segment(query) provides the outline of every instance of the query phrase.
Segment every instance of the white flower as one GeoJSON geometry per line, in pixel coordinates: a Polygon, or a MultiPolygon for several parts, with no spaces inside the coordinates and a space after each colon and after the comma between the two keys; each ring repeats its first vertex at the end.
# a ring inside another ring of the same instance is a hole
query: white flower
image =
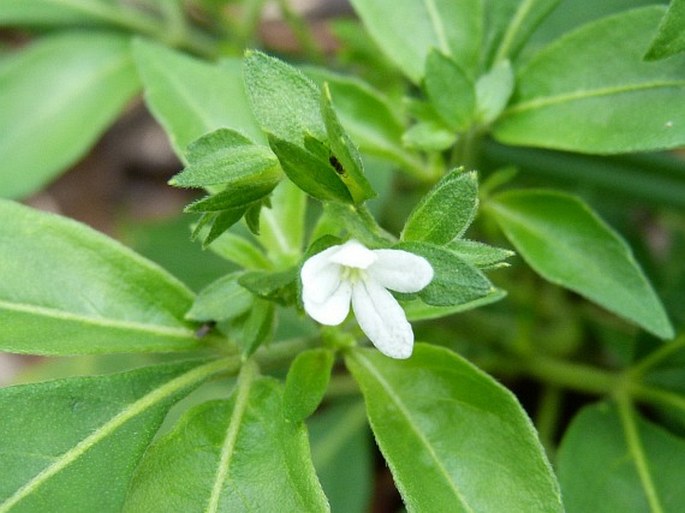
{"type": "Polygon", "coordinates": [[[360,327],[376,347],[385,355],[400,359],[408,358],[412,354],[414,336],[412,329],[401,306],[387,289],[407,293],[417,292],[429,284],[433,277],[433,269],[426,259],[406,251],[389,249],[370,250],[354,239],[344,244],[333,246],[309,258],[304,264],[301,271],[303,301],[305,310],[312,318],[324,325],[339,325],[347,317],[351,304],[360,327]]]}

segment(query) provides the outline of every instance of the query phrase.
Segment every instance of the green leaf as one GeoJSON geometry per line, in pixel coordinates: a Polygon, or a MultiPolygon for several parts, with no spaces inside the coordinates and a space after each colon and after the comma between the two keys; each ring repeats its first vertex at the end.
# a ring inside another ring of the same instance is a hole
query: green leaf
{"type": "Polygon", "coordinates": [[[672,338],[673,329],[661,303],[627,245],[621,238],[578,198],[559,192],[539,190],[505,192],[494,197],[488,205],[488,210],[492,213],[507,237],[528,264],[545,279],[574,291],[662,338],[672,338]]]}
{"type": "Polygon", "coordinates": [[[230,128],[248,137],[255,142],[265,144],[266,140],[251,111],[244,87],[240,59],[227,59],[217,64],[206,63],[156,43],[139,39],[134,42],[133,51],[137,67],[144,85],[146,105],[164,128],[177,155],[183,160],[186,147],[201,136],[222,127],[230,128]]]}
{"type": "Polygon", "coordinates": [[[0,407],[3,413],[0,422],[0,467],[11,472],[4,472],[0,488],[0,513],[55,513],[120,512],[133,474],[138,463],[169,409],[175,402],[213,374],[231,367],[225,359],[200,366],[196,363],[178,363],[145,368],[116,375],[72,378],[0,389],[0,407]]]}
{"type": "Polygon", "coordinates": [[[481,269],[491,269],[509,265],[502,262],[516,253],[506,249],[490,246],[480,242],[463,239],[458,239],[451,242],[447,245],[448,249],[458,255],[464,260],[481,269]]]}
{"type": "Polygon", "coordinates": [[[494,128],[495,138],[507,144],[533,146],[600,154],[652,150],[675,147],[685,143],[685,89],[685,55],[656,62],[645,62],[642,58],[650,37],[663,14],[661,7],[649,7],[630,11],[591,23],[557,40],[541,51],[518,74],[516,92],[509,108],[505,110],[494,128]]]}
{"type": "Polygon", "coordinates": [[[183,321],[184,314],[191,306],[193,295],[186,287],[156,265],[103,235],[79,223],[50,214],[42,213],[10,201],[0,200],[0,263],[0,326],[0,348],[5,351],[41,354],[80,354],[89,353],[185,350],[197,347],[198,343],[189,324],[183,321]]]}
{"type": "Polygon", "coordinates": [[[431,152],[438,152],[443,151],[453,146],[457,140],[457,134],[452,130],[445,126],[442,122],[425,121],[421,121],[412,125],[402,136],[402,143],[407,147],[413,149],[431,152]]]}
{"type": "Polygon", "coordinates": [[[506,60],[501,61],[485,74],[478,78],[475,86],[476,90],[476,118],[479,123],[488,124],[495,120],[502,112],[505,108],[513,92],[515,81],[514,74],[510,62],[506,60]]]}
{"type": "Polygon", "coordinates": [[[515,57],[538,25],[556,6],[561,0],[484,0],[484,8],[486,21],[485,52],[487,62],[496,64],[505,59],[515,57]]]}
{"type": "Polygon", "coordinates": [[[676,513],[680,511],[685,500],[685,490],[682,486],[682,476],[685,471],[685,441],[640,417],[632,419],[631,436],[626,431],[626,426],[615,407],[605,404],[599,404],[584,408],[574,419],[564,437],[558,455],[559,477],[568,513],[585,513],[589,511],[600,513],[659,511],[663,513],[676,513]],[[640,466],[647,473],[640,477],[640,466]]]}
{"type": "Polygon", "coordinates": [[[280,174],[277,158],[267,147],[255,144],[243,135],[231,129],[220,129],[203,136],[189,145],[186,155],[188,164],[185,169],[170,180],[168,184],[180,187],[202,187],[221,184],[236,183],[248,183],[276,177],[280,174]]]}
{"type": "Polygon", "coordinates": [[[293,144],[302,145],[304,136],[308,134],[324,141],[327,133],[319,111],[319,102],[320,92],[315,84],[298,70],[282,61],[258,51],[246,51],[244,62],[245,85],[254,114],[263,130],[293,144]]]}
{"type": "Polygon", "coordinates": [[[507,296],[506,291],[494,288],[486,295],[457,305],[449,306],[431,306],[419,300],[403,301],[401,303],[408,320],[412,321],[427,320],[440,318],[460,313],[491,304],[500,300],[507,296]]]}
{"type": "Polygon", "coordinates": [[[206,212],[202,214],[191,235],[191,240],[202,239],[202,248],[204,249],[235,224],[246,214],[250,207],[238,207],[231,209],[225,210],[218,212],[206,212]]]}
{"type": "Polygon", "coordinates": [[[475,110],[476,96],[473,82],[454,61],[434,48],[429,54],[426,63],[424,86],[428,97],[433,106],[442,119],[452,130],[459,131],[465,130],[472,122],[475,110]]]}
{"type": "Polygon", "coordinates": [[[471,76],[475,69],[479,59],[482,30],[481,0],[465,0],[457,2],[450,0],[352,0],[352,4],[374,40],[387,55],[413,82],[419,83],[424,71],[424,63],[430,51],[434,48],[451,57],[471,76]]]}
{"type": "Polygon", "coordinates": [[[288,421],[297,423],[303,421],[314,413],[323,399],[329,382],[334,360],[334,355],[329,349],[317,348],[302,352],[293,360],[286,378],[284,393],[284,413],[288,421]]]}
{"type": "Polygon", "coordinates": [[[294,304],[296,296],[297,269],[292,268],[285,271],[276,272],[260,271],[252,271],[242,274],[238,281],[245,288],[260,297],[285,305],[294,304]]]}
{"type": "Polygon", "coordinates": [[[328,512],[329,508],[316,477],[309,453],[306,429],[303,424],[287,422],[283,414],[281,386],[270,378],[253,379],[241,374],[237,390],[228,401],[209,401],[189,411],[170,434],[162,438],[148,450],[134,478],[124,512],[167,513],[174,510],[189,513],[227,513],[241,511],[287,511],[328,512]]]}
{"type": "Polygon", "coordinates": [[[271,263],[266,257],[263,252],[250,241],[244,237],[231,232],[225,232],[208,247],[215,253],[221,257],[234,263],[246,269],[268,269],[272,267],[271,263]]]}
{"type": "Polygon", "coordinates": [[[671,3],[664,17],[661,21],[658,28],[657,33],[649,48],[645,57],[648,60],[656,60],[665,58],[676,54],[685,51],[685,0],[671,0],[671,3]]]}
{"type": "Polygon", "coordinates": [[[41,188],[59,173],[82,157],[104,131],[117,117],[140,87],[130,55],[128,38],[116,35],[103,33],[74,33],[47,37],[8,57],[0,69],[0,152],[2,159],[0,170],[0,196],[14,198],[25,197],[41,188]]]}
{"type": "Polygon", "coordinates": [[[257,298],[254,301],[244,322],[239,336],[236,341],[241,348],[244,357],[248,357],[258,349],[260,345],[273,337],[276,319],[275,312],[275,306],[273,302],[266,300],[257,298]]]}
{"type": "Polygon", "coordinates": [[[348,189],[354,201],[360,203],[375,196],[375,192],[365,176],[361,157],[358,150],[341,125],[332,104],[332,100],[328,84],[324,84],[321,99],[321,112],[327,132],[330,149],[328,160],[348,189]]]}
{"type": "Polygon", "coordinates": [[[268,196],[276,186],[280,180],[280,175],[263,176],[259,181],[251,183],[243,183],[230,185],[224,190],[189,204],[185,209],[186,212],[214,212],[244,208],[246,209],[254,203],[268,196]]]}
{"type": "Polygon", "coordinates": [[[271,207],[262,210],[262,222],[260,241],[269,254],[269,259],[280,268],[286,268],[296,264],[300,258],[304,242],[305,226],[305,217],[307,209],[307,195],[290,180],[283,180],[275,189],[271,197],[271,207]]]}
{"type": "Polygon", "coordinates": [[[412,357],[407,360],[393,360],[370,348],[351,351],[345,361],[359,384],[366,402],[368,416],[377,442],[388,464],[409,512],[429,513],[490,511],[499,512],[553,513],[563,511],[557,483],[530,421],[512,394],[494,380],[455,354],[445,349],[417,343],[412,357]]]}
{"type": "Polygon", "coordinates": [[[430,242],[441,245],[445,244],[462,235],[474,219],[478,206],[478,179],[476,171],[464,173],[461,168],[450,172],[437,183],[421,200],[411,212],[401,234],[402,240],[410,240],[430,242]]]}
{"type": "Polygon", "coordinates": [[[353,202],[352,196],[344,183],[340,178],[335,168],[329,163],[307,149],[270,134],[269,139],[270,146],[279,159],[282,168],[290,180],[309,195],[323,201],[336,201],[349,203],[353,202]]]}
{"type": "Polygon", "coordinates": [[[393,105],[383,94],[355,77],[339,75],[322,68],[307,68],[306,73],[321,86],[326,81],[331,92],[332,102],[341,123],[352,139],[363,152],[379,156],[409,167],[417,165],[414,156],[402,147],[402,135],[404,128],[404,122],[398,114],[401,110],[400,106],[393,105]]]}
{"type": "Polygon", "coordinates": [[[250,292],[240,285],[238,281],[242,273],[236,272],[222,277],[205,287],[198,295],[191,308],[185,316],[188,320],[199,321],[222,321],[243,315],[252,306],[253,298],[250,292]]]}
{"type": "Polygon", "coordinates": [[[433,306],[451,306],[462,305],[487,296],[496,290],[487,278],[475,267],[463,260],[456,254],[443,247],[421,242],[402,242],[394,247],[422,256],[428,260],[433,268],[434,276],[430,284],[416,294],[423,302],[433,306]]]}
{"type": "Polygon", "coordinates": [[[331,405],[308,421],[313,462],[325,493],[334,512],[355,513],[368,513],[372,495],[372,455],[364,405],[359,401],[354,403],[344,402],[331,405]]]}

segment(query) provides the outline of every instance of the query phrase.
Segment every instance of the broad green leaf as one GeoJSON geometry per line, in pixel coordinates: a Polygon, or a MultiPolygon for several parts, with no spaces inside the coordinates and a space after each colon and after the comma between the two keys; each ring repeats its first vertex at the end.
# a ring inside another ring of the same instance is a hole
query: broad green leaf
{"type": "Polygon", "coordinates": [[[645,62],[642,58],[651,36],[664,13],[662,8],[656,6],[630,11],[591,23],[557,40],[541,51],[518,73],[517,88],[511,103],[494,127],[494,136],[505,144],[533,146],[600,154],[652,150],[675,147],[685,143],[685,91],[685,56],[681,55],[655,62],[645,62]]]}
{"type": "Polygon", "coordinates": [[[453,146],[457,140],[457,134],[441,122],[437,123],[430,121],[421,121],[412,125],[402,136],[402,143],[407,147],[413,149],[431,152],[438,152],[443,151],[453,146]]]}
{"type": "Polygon", "coordinates": [[[22,198],[36,191],[85,154],[106,128],[112,123],[139,88],[136,72],[130,57],[129,42],[126,37],[104,33],[75,33],[46,37],[9,57],[0,69],[0,134],[0,197],[22,198]]]}
{"type": "Polygon", "coordinates": [[[493,379],[449,350],[417,343],[412,358],[405,360],[393,360],[371,349],[356,349],[347,356],[346,363],[359,384],[365,399],[369,420],[377,442],[389,466],[409,512],[498,512],[554,513],[563,511],[558,486],[531,422],[512,394],[493,379]]]}
{"type": "Polygon", "coordinates": [[[577,198],[560,192],[537,190],[508,192],[495,196],[488,205],[488,210],[492,213],[507,237],[528,264],[547,280],[573,290],[609,310],[662,338],[672,338],[673,329],[660,301],[626,243],[585,204],[577,198]]]}
{"type": "Polygon", "coordinates": [[[423,302],[433,306],[451,306],[462,305],[478,299],[483,298],[496,290],[483,273],[453,252],[441,246],[420,242],[408,241],[395,245],[396,249],[400,249],[414,253],[427,259],[433,268],[434,275],[430,284],[416,294],[423,302]]]}
{"type": "Polygon", "coordinates": [[[269,141],[271,148],[279,159],[283,170],[291,181],[308,194],[322,201],[353,202],[352,196],[332,164],[307,149],[275,136],[269,136],[269,141]]]}
{"type": "Polygon", "coordinates": [[[273,302],[257,298],[254,301],[242,325],[238,336],[236,342],[241,349],[244,357],[248,357],[258,349],[261,344],[268,341],[273,337],[276,319],[275,312],[275,306],[273,302]]]}
{"type": "Polygon", "coordinates": [[[559,478],[564,496],[564,502],[568,513],[585,513],[589,511],[597,513],[640,513],[648,511],[666,513],[679,513],[685,501],[685,490],[682,486],[682,476],[685,472],[685,441],[661,428],[641,418],[633,418],[632,437],[627,436],[626,427],[615,407],[606,404],[585,407],[576,417],[564,436],[558,455],[559,478]],[[646,473],[641,479],[639,465],[645,469],[646,473]]]}
{"type": "Polygon", "coordinates": [[[487,245],[480,242],[463,239],[457,239],[447,245],[448,249],[460,256],[464,260],[481,269],[490,269],[508,265],[503,261],[516,254],[509,250],[487,245]]]}
{"type": "Polygon", "coordinates": [[[133,49],[135,60],[144,86],[146,105],[168,134],[176,154],[182,159],[187,146],[202,135],[220,128],[230,128],[248,137],[255,142],[265,144],[266,139],[259,128],[251,111],[244,87],[240,59],[227,59],[216,64],[201,61],[156,43],[139,39],[134,42],[133,49]]]}
{"type": "Polygon", "coordinates": [[[148,449],[133,481],[124,513],[167,513],[174,510],[189,513],[231,513],[241,511],[327,512],[329,508],[316,477],[310,456],[306,431],[304,424],[287,422],[283,414],[281,388],[275,380],[264,378],[251,380],[242,375],[237,389],[229,401],[210,401],[191,410],[180,420],[175,429],[148,449]]]}
{"type": "Polygon", "coordinates": [[[437,183],[421,200],[411,212],[401,234],[402,240],[410,240],[430,242],[440,245],[445,244],[462,235],[474,219],[478,206],[478,178],[475,172],[464,173],[460,168],[450,172],[437,183]]]}
{"type": "Polygon", "coordinates": [[[240,183],[249,184],[253,182],[279,176],[278,161],[274,154],[265,146],[256,144],[238,132],[230,129],[219,129],[202,137],[189,145],[186,155],[187,165],[185,169],[170,180],[168,184],[180,187],[202,187],[214,185],[240,183]]]}
{"type": "Polygon", "coordinates": [[[502,60],[485,74],[479,77],[475,85],[476,91],[476,118],[479,123],[488,124],[495,120],[502,112],[505,108],[513,92],[515,77],[509,60],[502,60]]]}
{"type": "Polygon", "coordinates": [[[364,405],[361,401],[353,403],[343,402],[328,406],[324,411],[309,419],[308,423],[310,434],[312,458],[323,489],[330,503],[332,512],[351,513],[368,513],[372,495],[372,455],[364,405]]]}
{"type": "Polygon", "coordinates": [[[251,307],[253,299],[252,294],[237,282],[242,273],[236,272],[220,278],[201,290],[191,308],[184,317],[190,320],[199,321],[222,321],[242,315],[251,307]]]}
{"type": "Polygon", "coordinates": [[[436,319],[463,312],[491,304],[500,300],[507,296],[506,291],[493,287],[492,291],[481,297],[459,304],[452,306],[432,306],[420,300],[402,301],[401,304],[409,321],[414,321],[436,319]]]}
{"type": "Polygon", "coordinates": [[[330,147],[330,153],[328,160],[348,189],[355,202],[360,203],[375,196],[376,194],[364,174],[363,163],[357,148],[344,130],[332,105],[332,99],[328,85],[324,83],[321,99],[321,112],[327,132],[328,140],[330,147]]]}
{"type": "Polygon", "coordinates": [[[423,76],[425,60],[433,47],[451,57],[471,76],[478,62],[483,24],[480,0],[352,0],[352,4],[374,40],[387,55],[412,81],[418,84],[423,76]]]}
{"type": "Polygon", "coordinates": [[[474,115],[476,98],[474,85],[472,81],[452,59],[434,49],[428,55],[424,80],[424,86],[429,100],[442,119],[452,130],[459,131],[465,130],[471,123],[474,115]]]}
{"type": "Polygon", "coordinates": [[[72,378],[0,389],[0,407],[3,413],[0,419],[0,468],[4,469],[0,485],[0,513],[65,513],[120,513],[132,475],[139,461],[173,403],[212,375],[229,367],[226,360],[200,365],[196,363],[180,363],[144,368],[116,375],[72,378]]]}
{"type": "Polygon", "coordinates": [[[283,180],[275,189],[271,197],[271,207],[262,210],[262,220],[260,241],[269,254],[269,259],[280,268],[286,268],[296,264],[300,257],[304,243],[305,223],[305,217],[307,209],[307,195],[291,181],[283,180]]]}
{"type": "Polygon", "coordinates": [[[50,214],[42,213],[10,201],[0,200],[0,284],[0,348],[5,351],[41,354],[80,354],[89,353],[185,350],[197,347],[198,343],[189,324],[182,320],[192,303],[193,295],[186,287],[156,265],[109,238],[79,223],[50,214]]]}
{"type": "Polygon", "coordinates": [[[665,58],[678,53],[685,51],[685,0],[671,0],[671,3],[667,11],[658,28],[657,34],[648,50],[645,58],[649,60],[655,60],[665,58]]]}
{"type": "Polygon", "coordinates": [[[485,37],[485,55],[487,63],[496,64],[505,59],[510,59],[516,56],[540,22],[556,7],[560,0],[483,0],[486,32],[485,37]]]}
{"type": "Polygon", "coordinates": [[[292,422],[301,422],[313,414],[321,402],[327,389],[334,361],[334,355],[329,349],[317,348],[302,352],[293,360],[286,378],[284,393],[284,413],[287,419],[292,422]]]}
{"type": "Polygon", "coordinates": [[[298,70],[285,62],[257,51],[247,51],[243,63],[246,89],[254,114],[263,130],[291,143],[302,146],[304,135],[310,135],[325,141],[326,131],[319,110],[319,102],[320,92],[315,84],[298,70]]]}

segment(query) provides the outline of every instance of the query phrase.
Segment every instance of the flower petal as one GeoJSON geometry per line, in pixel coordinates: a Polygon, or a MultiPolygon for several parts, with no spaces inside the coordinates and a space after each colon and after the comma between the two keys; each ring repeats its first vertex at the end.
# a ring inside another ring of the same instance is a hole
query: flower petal
{"type": "Polygon", "coordinates": [[[342,245],[335,247],[339,249],[330,256],[330,261],[348,267],[362,269],[366,269],[374,263],[377,258],[374,251],[370,250],[356,240],[352,239],[342,245]]]}
{"type": "Polygon", "coordinates": [[[304,287],[311,283],[318,283],[320,277],[319,275],[323,269],[332,264],[331,258],[330,257],[338,251],[341,245],[334,245],[308,258],[303,265],[300,273],[302,281],[304,287]]]}
{"type": "Polygon", "coordinates": [[[407,359],[412,353],[414,337],[412,329],[406,318],[404,311],[392,295],[378,283],[371,279],[357,281],[352,287],[352,304],[358,324],[374,345],[384,354],[392,358],[407,359]]]}
{"type": "Polygon", "coordinates": [[[350,301],[352,293],[352,285],[347,281],[340,281],[338,287],[327,297],[322,302],[314,301],[311,296],[305,293],[304,286],[302,295],[304,308],[308,315],[321,324],[333,326],[342,323],[348,315],[350,307],[350,301]]]}
{"type": "Polygon", "coordinates": [[[433,268],[425,258],[403,250],[379,249],[372,252],[377,256],[377,260],[367,269],[367,273],[370,278],[377,281],[382,287],[405,293],[417,292],[429,284],[433,277],[433,268]]]}

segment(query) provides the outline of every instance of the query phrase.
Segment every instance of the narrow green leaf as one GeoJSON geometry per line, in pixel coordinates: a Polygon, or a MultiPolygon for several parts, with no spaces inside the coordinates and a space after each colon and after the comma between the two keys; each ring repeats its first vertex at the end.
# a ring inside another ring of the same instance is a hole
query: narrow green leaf
{"type": "Polygon", "coordinates": [[[264,205],[264,203],[269,201],[269,197],[265,197],[262,201],[255,202],[249,207],[245,213],[244,217],[246,226],[253,235],[258,236],[260,233],[260,219],[262,208],[264,205]]]}
{"type": "Polygon", "coordinates": [[[335,168],[327,161],[323,160],[313,153],[297,145],[270,135],[269,140],[270,146],[279,159],[282,168],[290,180],[307,193],[313,197],[325,201],[335,201],[351,203],[353,200],[348,189],[339,176],[335,168]]]}
{"type": "Polygon", "coordinates": [[[502,112],[508,103],[513,91],[515,83],[514,74],[509,60],[501,61],[485,74],[478,78],[476,85],[476,118],[479,123],[488,124],[494,121],[502,112]]]}
{"type": "Polygon", "coordinates": [[[248,357],[258,349],[261,344],[268,341],[274,334],[276,318],[275,313],[275,306],[273,302],[266,300],[257,298],[254,301],[244,322],[239,336],[236,341],[241,348],[244,357],[248,357]]]}
{"type": "Polygon", "coordinates": [[[259,271],[250,271],[242,274],[238,280],[241,286],[258,296],[284,305],[293,304],[296,296],[297,269],[293,268],[284,271],[277,272],[259,271]]]}
{"type": "Polygon", "coordinates": [[[186,212],[215,212],[243,208],[247,209],[255,202],[267,197],[273,190],[281,179],[277,173],[270,176],[265,176],[261,177],[260,181],[247,184],[242,183],[228,186],[225,190],[196,201],[188,205],[185,209],[186,212]]]}
{"type": "Polygon", "coordinates": [[[273,266],[261,250],[250,241],[244,237],[231,232],[225,232],[214,241],[208,248],[223,258],[232,262],[246,269],[269,269],[273,266]]]}
{"type": "Polygon", "coordinates": [[[307,209],[307,195],[290,180],[282,180],[271,195],[271,207],[263,209],[260,241],[269,254],[269,259],[280,268],[286,268],[296,264],[300,257],[304,243],[305,227],[305,217],[307,209]]]}
{"type": "Polygon", "coordinates": [[[456,132],[446,126],[441,122],[437,123],[430,121],[421,121],[412,125],[402,136],[402,143],[407,147],[412,149],[430,152],[438,152],[443,151],[453,146],[457,140],[457,136],[456,132]]]}
{"type": "Polygon", "coordinates": [[[137,76],[130,55],[128,38],[118,35],[96,32],[65,34],[44,38],[7,58],[0,70],[0,153],[0,197],[22,198],[38,190],[63,170],[82,157],[108,126],[112,123],[139,88],[137,76]]]}
{"type": "Polygon", "coordinates": [[[254,113],[261,127],[265,132],[273,134],[278,138],[302,146],[304,136],[308,134],[325,141],[326,130],[319,112],[319,101],[320,93],[316,85],[298,70],[282,61],[258,51],[247,51],[243,62],[246,89],[254,113]]]}
{"type": "Polygon", "coordinates": [[[628,437],[616,408],[607,404],[599,404],[584,408],[575,418],[564,436],[558,455],[559,477],[563,492],[565,505],[568,513],[584,513],[591,511],[598,513],[640,513],[648,511],[667,513],[677,513],[681,511],[685,498],[685,490],[682,486],[682,476],[685,471],[685,441],[661,428],[641,418],[635,418],[634,437],[628,437]],[[648,488],[640,476],[639,465],[648,470],[648,488]]]}
{"type": "Polygon", "coordinates": [[[463,260],[455,253],[443,247],[421,242],[412,242],[399,243],[395,248],[411,252],[424,257],[428,260],[433,268],[434,276],[430,284],[416,294],[423,302],[433,306],[451,306],[462,305],[487,296],[496,290],[488,279],[477,268],[463,260]]]}
{"type": "Polygon", "coordinates": [[[287,422],[283,414],[281,388],[276,381],[268,378],[249,380],[242,376],[237,389],[229,401],[213,401],[205,403],[188,412],[169,435],[162,438],[148,450],[134,478],[124,512],[167,513],[172,510],[187,513],[228,513],[240,511],[328,512],[329,508],[316,477],[310,456],[306,431],[303,424],[287,422]]]}
{"type": "Polygon", "coordinates": [[[187,165],[185,169],[170,180],[168,184],[180,187],[202,187],[221,184],[234,183],[244,183],[248,184],[253,181],[259,181],[279,174],[278,161],[274,154],[265,146],[255,144],[243,135],[231,129],[220,129],[203,136],[189,145],[186,154],[187,165]]]}
{"type": "Polygon", "coordinates": [[[348,367],[360,385],[366,403],[368,416],[377,442],[391,470],[409,512],[428,513],[498,511],[536,513],[551,513],[563,511],[557,483],[530,421],[512,394],[494,380],[455,354],[443,348],[418,344],[409,360],[392,360],[373,350],[356,349],[345,358],[348,367]]]}
{"type": "Polygon", "coordinates": [[[518,73],[516,91],[511,103],[494,127],[494,136],[505,144],[533,146],[599,154],[620,153],[671,148],[685,144],[685,78],[685,54],[655,62],[645,62],[642,57],[651,37],[664,12],[661,7],[654,6],[626,12],[588,24],[557,40],[541,51],[518,73]]]}
{"type": "Polygon", "coordinates": [[[476,171],[464,173],[461,168],[450,172],[437,183],[421,200],[411,212],[401,234],[401,239],[430,242],[441,245],[445,244],[462,235],[474,219],[478,206],[478,179],[476,171]]]}
{"type": "Polygon", "coordinates": [[[649,48],[645,57],[648,60],[656,60],[665,58],[676,54],[685,51],[685,0],[671,0],[671,3],[664,17],[661,21],[658,28],[657,33],[649,48]]]}
{"type": "Polygon", "coordinates": [[[553,191],[529,190],[508,192],[495,196],[487,206],[512,244],[531,267],[547,280],[573,290],[622,317],[635,323],[661,338],[672,338],[673,329],[660,301],[626,243],[585,204],[576,197],[553,191]]]}
{"type": "Polygon", "coordinates": [[[475,86],[472,81],[451,58],[434,49],[428,55],[424,80],[424,85],[428,98],[444,122],[453,130],[459,131],[467,129],[473,119],[476,102],[475,86]]]}
{"type": "Polygon", "coordinates": [[[505,59],[511,59],[516,56],[540,22],[559,4],[560,0],[484,0],[483,8],[487,22],[485,38],[484,37],[486,62],[496,64],[505,59]]]}
{"type": "Polygon", "coordinates": [[[337,402],[331,405],[308,421],[313,462],[325,493],[334,512],[355,513],[368,513],[372,495],[372,485],[373,481],[372,470],[373,460],[364,405],[361,401],[350,402],[337,402]]]}
{"type": "Polygon", "coordinates": [[[72,378],[0,389],[0,407],[3,412],[0,422],[0,465],[4,470],[0,487],[0,513],[76,513],[85,512],[120,513],[131,478],[139,461],[163,420],[168,410],[175,402],[213,374],[231,367],[225,359],[200,366],[196,363],[178,363],[140,369],[116,375],[72,378]]]}
{"type": "Polygon", "coordinates": [[[191,240],[196,240],[198,237],[202,238],[202,247],[204,249],[241,219],[246,213],[246,207],[240,207],[217,212],[204,212],[191,235],[191,240]],[[204,229],[209,226],[209,230],[204,229]]]}
{"type": "Polygon", "coordinates": [[[237,272],[224,276],[213,282],[201,291],[185,317],[195,321],[222,321],[242,315],[251,307],[253,298],[251,293],[238,283],[241,273],[237,272]]]}
{"type": "Polygon", "coordinates": [[[352,4],[369,32],[378,45],[397,66],[415,83],[419,83],[424,71],[424,63],[430,51],[434,48],[451,57],[471,76],[478,64],[482,32],[482,9],[480,0],[464,0],[457,2],[450,0],[353,0],[352,4]]]}
{"type": "Polygon", "coordinates": [[[409,321],[414,321],[436,319],[463,312],[491,304],[500,300],[507,296],[506,291],[494,288],[487,295],[453,306],[432,306],[420,300],[402,301],[401,304],[409,321]]]}
{"type": "Polygon", "coordinates": [[[503,261],[515,255],[513,251],[501,248],[490,246],[480,242],[463,239],[458,239],[451,242],[447,245],[448,249],[460,256],[464,260],[481,269],[491,269],[508,265],[503,261]]]}
{"type": "Polygon", "coordinates": [[[113,352],[166,351],[191,349],[198,345],[190,325],[182,320],[192,303],[193,295],[187,288],[159,267],[103,235],[79,223],[50,214],[42,213],[10,201],[0,200],[0,263],[0,326],[0,348],[5,351],[41,354],[75,354],[113,352]]]}
{"type": "Polygon", "coordinates": [[[285,416],[288,421],[297,423],[305,420],[315,412],[322,400],[327,389],[334,361],[334,354],[328,349],[319,348],[309,350],[301,353],[293,360],[286,378],[283,403],[285,416]]]}
{"type": "Polygon", "coordinates": [[[377,195],[364,174],[363,163],[358,150],[341,125],[332,104],[332,99],[327,82],[323,87],[321,99],[321,112],[327,132],[330,149],[329,162],[348,189],[354,201],[360,203],[377,195]]]}
{"type": "Polygon", "coordinates": [[[144,86],[146,102],[150,110],[166,131],[179,158],[183,159],[186,147],[201,136],[222,127],[230,128],[248,137],[255,142],[266,143],[266,139],[252,114],[244,88],[240,59],[227,59],[217,64],[206,63],[156,43],[140,39],[134,41],[133,50],[136,63],[144,86]]]}

